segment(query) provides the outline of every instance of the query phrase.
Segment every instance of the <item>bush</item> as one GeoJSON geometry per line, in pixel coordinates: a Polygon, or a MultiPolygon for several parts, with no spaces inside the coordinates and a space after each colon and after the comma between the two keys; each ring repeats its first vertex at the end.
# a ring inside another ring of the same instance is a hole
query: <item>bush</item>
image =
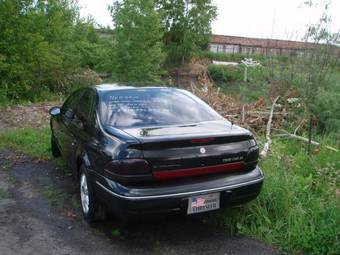
{"type": "Polygon", "coordinates": [[[213,80],[217,82],[224,82],[241,81],[243,78],[243,68],[239,66],[230,66],[216,65],[212,64],[208,66],[208,71],[213,80]]]}
{"type": "MultiPolygon", "coordinates": [[[[213,80],[218,83],[225,82],[243,81],[244,77],[244,65],[232,66],[216,65],[212,64],[208,66],[208,71],[213,80]]],[[[266,79],[268,74],[267,73],[266,69],[261,66],[257,66],[257,67],[248,68],[248,81],[252,83],[253,84],[259,84],[259,83],[263,84],[263,83],[266,79]]]]}

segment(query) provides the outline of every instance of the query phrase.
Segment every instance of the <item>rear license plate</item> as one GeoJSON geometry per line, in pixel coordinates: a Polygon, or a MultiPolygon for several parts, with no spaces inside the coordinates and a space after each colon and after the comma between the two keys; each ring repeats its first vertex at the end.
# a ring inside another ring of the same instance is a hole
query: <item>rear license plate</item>
{"type": "Polygon", "coordinates": [[[188,202],[188,207],[187,214],[192,214],[204,212],[219,209],[220,207],[220,193],[211,193],[211,194],[195,196],[193,197],[189,197],[188,202]]]}

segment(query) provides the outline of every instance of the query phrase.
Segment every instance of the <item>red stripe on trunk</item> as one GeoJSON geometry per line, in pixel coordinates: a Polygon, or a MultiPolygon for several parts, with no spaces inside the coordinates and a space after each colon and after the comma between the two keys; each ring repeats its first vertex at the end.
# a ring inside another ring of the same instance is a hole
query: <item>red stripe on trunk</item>
{"type": "Polygon", "coordinates": [[[242,169],[245,165],[245,164],[242,160],[241,162],[237,162],[231,163],[212,166],[200,167],[194,168],[190,168],[173,170],[157,171],[157,170],[153,172],[153,175],[156,180],[164,180],[185,177],[203,175],[215,173],[228,172],[226,171],[238,170],[242,169]]]}

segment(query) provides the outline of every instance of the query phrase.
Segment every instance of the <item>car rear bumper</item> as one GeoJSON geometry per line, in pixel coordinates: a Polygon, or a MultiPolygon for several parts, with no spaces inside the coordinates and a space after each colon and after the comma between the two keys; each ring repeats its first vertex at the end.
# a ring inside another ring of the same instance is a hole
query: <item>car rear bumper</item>
{"type": "Polygon", "coordinates": [[[185,180],[174,180],[170,182],[162,182],[139,186],[126,186],[108,179],[102,176],[95,178],[95,186],[96,196],[109,207],[112,211],[122,215],[131,214],[146,214],[151,213],[174,212],[176,211],[186,213],[188,205],[188,198],[193,196],[206,194],[220,192],[220,203],[221,207],[233,206],[247,202],[257,197],[260,192],[264,177],[261,168],[257,167],[250,171],[242,173],[233,173],[225,175],[203,176],[185,180]]]}

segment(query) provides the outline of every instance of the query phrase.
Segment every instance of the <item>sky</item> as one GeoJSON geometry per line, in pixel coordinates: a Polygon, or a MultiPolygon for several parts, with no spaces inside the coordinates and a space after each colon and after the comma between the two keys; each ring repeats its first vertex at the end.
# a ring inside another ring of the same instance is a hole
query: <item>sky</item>
{"type": "MultiPolygon", "coordinates": [[[[293,40],[300,40],[303,36],[306,30],[308,24],[316,23],[321,16],[322,10],[320,7],[308,8],[302,3],[306,0],[212,0],[218,6],[218,15],[216,19],[212,24],[212,30],[214,34],[229,35],[260,38],[286,39],[293,40]]],[[[106,7],[114,1],[112,0],[78,0],[81,8],[81,15],[85,17],[91,14],[97,23],[104,26],[108,25],[112,27],[112,19],[106,7]]],[[[340,30],[340,0],[333,0],[330,9],[330,13],[332,17],[331,30],[334,32],[340,30]]]]}

